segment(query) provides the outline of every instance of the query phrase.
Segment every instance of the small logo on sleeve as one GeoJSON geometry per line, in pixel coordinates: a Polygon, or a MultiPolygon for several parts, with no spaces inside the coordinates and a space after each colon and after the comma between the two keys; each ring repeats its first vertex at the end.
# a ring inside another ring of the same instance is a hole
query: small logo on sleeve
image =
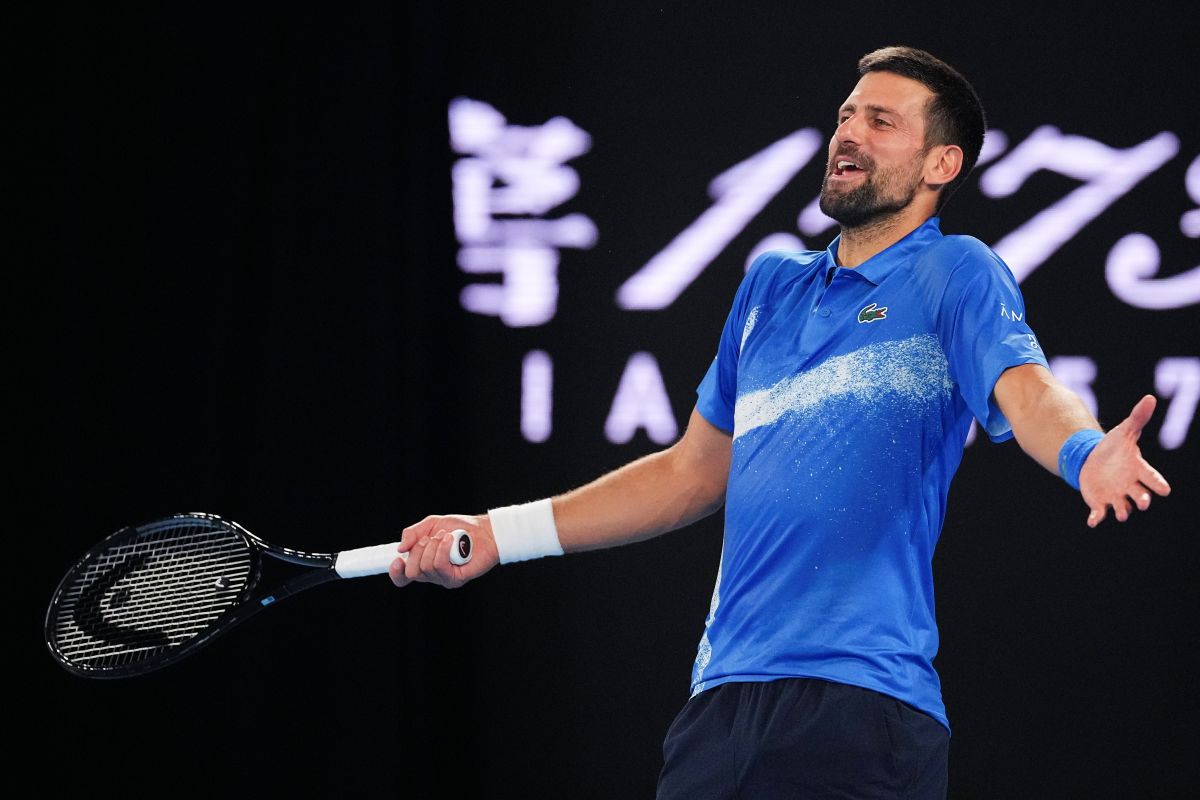
{"type": "Polygon", "coordinates": [[[873,303],[860,310],[857,320],[860,323],[869,323],[878,320],[885,319],[889,307],[877,307],[877,303],[873,303]]]}
{"type": "Polygon", "coordinates": [[[1023,313],[1015,310],[1011,310],[1007,308],[1005,303],[1001,301],[1001,307],[1000,316],[1011,321],[1018,322],[1023,321],[1023,313]]]}

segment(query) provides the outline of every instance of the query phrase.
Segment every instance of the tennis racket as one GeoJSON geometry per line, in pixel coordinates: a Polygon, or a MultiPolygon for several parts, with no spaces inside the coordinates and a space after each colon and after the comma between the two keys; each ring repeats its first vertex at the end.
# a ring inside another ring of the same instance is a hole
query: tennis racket
{"type": "MultiPolygon", "coordinates": [[[[238,524],[211,514],[193,513],[171,516],[135,527],[124,527],[92,548],[66,573],[54,594],[46,616],[45,633],[48,650],[61,665],[75,675],[94,678],[117,678],[143,674],[178,662],[268,606],[308,588],[334,580],[386,573],[391,562],[399,556],[396,543],[360,548],[334,554],[307,553],[267,543],[238,524]],[[259,589],[268,558],[306,568],[269,591],[259,589]]],[[[455,531],[450,561],[461,566],[471,559],[472,541],[466,530],[455,531]]]]}

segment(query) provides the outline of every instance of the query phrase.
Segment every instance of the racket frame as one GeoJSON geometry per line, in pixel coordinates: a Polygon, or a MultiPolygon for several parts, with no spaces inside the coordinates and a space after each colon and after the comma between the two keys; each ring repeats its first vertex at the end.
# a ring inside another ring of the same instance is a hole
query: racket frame
{"type": "Polygon", "coordinates": [[[302,591],[341,578],[333,568],[337,554],[306,552],[269,543],[236,522],[208,513],[194,512],[174,515],[149,521],[140,525],[121,528],[91,548],[71,567],[58,584],[46,613],[45,638],[50,653],[63,668],[74,675],[97,679],[114,679],[142,675],[181,661],[232,628],[251,618],[265,608],[302,591]],[[122,538],[135,539],[146,528],[185,523],[190,521],[203,521],[220,526],[237,534],[246,541],[251,564],[247,581],[234,603],[198,634],[170,649],[169,653],[119,667],[89,667],[73,660],[56,646],[52,632],[63,593],[87,563],[113,547],[114,541],[122,538]],[[307,572],[291,577],[263,597],[253,598],[261,580],[264,554],[286,563],[311,568],[307,572]]]}

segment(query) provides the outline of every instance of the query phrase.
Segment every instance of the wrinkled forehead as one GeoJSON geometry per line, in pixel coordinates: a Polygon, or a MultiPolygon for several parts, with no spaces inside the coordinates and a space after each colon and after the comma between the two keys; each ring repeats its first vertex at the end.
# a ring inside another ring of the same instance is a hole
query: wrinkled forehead
{"type": "Polygon", "coordinates": [[[923,123],[926,106],[933,97],[932,91],[919,81],[894,73],[879,71],[868,73],[862,76],[842,105],[841,109],[856,108],[869,108],[888,111],[900,115],[914,124],[923,123]]]}

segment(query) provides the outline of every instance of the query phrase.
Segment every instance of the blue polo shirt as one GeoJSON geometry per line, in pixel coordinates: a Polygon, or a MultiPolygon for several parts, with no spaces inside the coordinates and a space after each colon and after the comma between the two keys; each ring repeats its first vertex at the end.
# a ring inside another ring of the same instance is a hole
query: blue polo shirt
{"type": "Polygon", "coordinates": [[[698,411],[713,425],[733,435],[721,565],[692,676],[693,694],[722,683],[812,677],[869,688],[897,698],[948,724],[933,660],[938,648],[931,562],[945,515],[947,494],[973,417],[996,442],[1013,436],[991,393],[997,378],[1012,365],[1047,362],[1026,320],[1022,297],[1010,270],[990,248],[970,236],[943,236],[935,216],[897,243],[853,269],[839,268],[835,258],[840,237],[823,252],[769,252],[757,258],[736,294],[715,359],[698,390],[698,411]]]}

